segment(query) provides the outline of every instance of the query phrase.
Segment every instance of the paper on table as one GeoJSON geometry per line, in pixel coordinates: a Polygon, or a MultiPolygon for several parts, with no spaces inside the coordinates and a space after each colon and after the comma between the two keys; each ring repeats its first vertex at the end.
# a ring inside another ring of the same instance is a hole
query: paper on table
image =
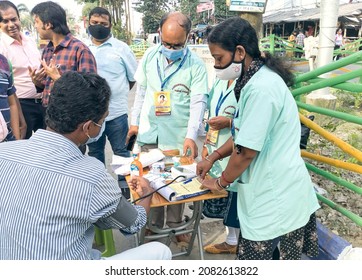
{"type": "MultiPolygon", "coordinates": [[[[152,174],[153,173],[149,173],[143,176],[143,177],[149,180],[150,182],[150,186],[155,190],[165,185],[166,184],[166,180],[158,175],[152,174]]],[[[163,196],[166,200],[171,201],[172,201],[172,197],[174,197],[176,193],[176,192],[167,186],[168,187],[164,187],[157,191],[159,194],[163,196]]]]}
{"type": "MultiPolygon", "coordinates": [[[[174,183],[168,186],[162,188],[157,192],[161,195],[168,201],[176,201],[186,199],[192,197],[201,195],[210,192],[208,189],[201,189],[201,182],[197,178],[193,178],[190,182],[186,183],[182,182],[174,183]]],[[[150,186],[155,190],[165,185],[166,183],[165,179],[157,175],[151,174],[149,173],[143,176],[150,181],[150,186]]]]}
{"type": "MultiPolygon", "coordinates": [[[[115,155],[113,155],[112,158],[111,167],[115,174],[124,176],[130,174],[130,165],[133,160],[133,157],[123,157],[115,155]]],[[[154,163],[161,160],[165,157],[160,149],[153,149],[148,152],[147,153],[143,152],[140,154],[140,158],[139,159],[142,164],[143,168],[149,166],[154,163]]]]}
{"type": "Polygon", "coordinates": [[[195,177],[189,182],[188,181],[175,183],[171,184],[169,187],[176,192],[175,196],[172,197],[172,200],[181,200],[196,196],[198,196],[210,192],[210,190],[208,189],[201,189],[202,184],[201,183],[198,179],[199,178],[195,177]]]}

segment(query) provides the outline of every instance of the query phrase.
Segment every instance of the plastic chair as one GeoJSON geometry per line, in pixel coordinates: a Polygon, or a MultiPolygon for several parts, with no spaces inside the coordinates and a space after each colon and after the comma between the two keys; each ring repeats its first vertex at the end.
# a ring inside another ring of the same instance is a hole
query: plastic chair
{"type": "Polygon", "coordinates": [[[104,250],[102,253],[102,257],[109,257],[115,255],[116,251],[114,242],[112,229],[104,230],[98,229],[100,228],[95,227],[95,244],[98,246],[104,245],[104,250]]]}

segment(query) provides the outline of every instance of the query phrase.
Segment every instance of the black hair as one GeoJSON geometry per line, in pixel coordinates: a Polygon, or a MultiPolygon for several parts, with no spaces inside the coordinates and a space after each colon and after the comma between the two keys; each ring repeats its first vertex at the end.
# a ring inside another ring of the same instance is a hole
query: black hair
{"type": "Polygon", "coordinates": [[[10,8],[13,8],[16,12],[19,19],[20,21],[20,17],[19,12],[17,8],[12,2],[8,1],[0,1],[0,22],[4,21],[3,20],[2,16],[1,11],[5,11],[10,8]]]}
{"type": "Polygon", "coordinates": [[[179,14],[180,16],[181,21],[178,21],[179,25],[185,30],[186,34],[189,34],[191,30],[192,24],[192,23],[189,17],[179,12],[170,12],[163,15],[160,21],[160,30],[162,30],[162,27],[165,22],[171,17],[176,16],[174,15],[179,14]]]}
{"type": "Polygon", "coordinates": [[[91,120],[97,123],[107,111],[111,92],[106,80],[98,75],[93,73],[81,73],[73,71],[67,71],[54,84],[50,97],[48,106],[46,112],[45,121],[48,127],[57,132],[63,134],[74,132],[81,123],[91,120]]]}
{"type": "Polygon", "coordinates": [[[52,30],[57,34],[67,35],[70,31],[68,25],[67,26],[66,14],[65,10],[58,4],[51,1],[46,1],[48,2],[43,2],[36,5],[31,11],[31,15],[35,15],[39,17],[41,21],[45,24],[51,24],[52,26],[52,30]]]}
{"type": "Polygon", "coordinates": [[[109,18],[109,23],[112,23],[111,19],[112,19],[111,15],[107,9],[100,7],[96,7],[92,9],[89,14],[89,21],[92,15],[99,15],[99,16],[103,15],[107,15],[109,18]]]}
{"type": "Polygon", "coordinates": [[[208,43],[217,44],[223,49],[233,53],[238,45],[243,46],[247,54],[253,58],[258,58],[264,61],[265,65],[278,74],[288,86],[294,85],[294,76],[288,67],[286,66],[281,58],[272,56],[270,53],[266,53],[262,56],[258,43],[258,38],[255,30],[248,21],[239,17],[232,17],[213,27],[208,37],[208,43]]]}

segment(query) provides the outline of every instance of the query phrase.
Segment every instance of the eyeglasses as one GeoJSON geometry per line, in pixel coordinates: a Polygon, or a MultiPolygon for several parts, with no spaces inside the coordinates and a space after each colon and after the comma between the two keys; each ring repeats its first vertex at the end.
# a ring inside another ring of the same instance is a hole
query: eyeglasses
{"type": "Polygon", "coordinates": [[[162,41],[161,40],[161,44],[168,49],[180,50],[181,49],[185,47],[186,43],[186,42],[182,44],[170,44],[166,42],[162,41]]]}
{"type": "Polygon", "coordinates": [[[103,126],[99,124],[93,121],[92,120],[93,124],[94,124],[99,127],[101,128],[103,126]]]}

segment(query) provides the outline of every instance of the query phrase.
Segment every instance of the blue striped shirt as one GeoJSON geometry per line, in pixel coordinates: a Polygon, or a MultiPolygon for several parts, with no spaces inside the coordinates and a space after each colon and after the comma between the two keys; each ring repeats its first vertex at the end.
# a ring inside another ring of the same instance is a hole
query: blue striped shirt
{"type": "Polygon", "coordinates": [[[40,129],[28,140],[0,143],[0,259],[91,259],[91,250],[94,237],[94,224],[99,224],[106,228],[119,228],[122,232],[132,233],[137,232],[145,225],[147,217],[144,207],[138,206],[133,206],[122,197],[118,184],[106,170],[101,162],[94,158],[83,155],[75,144],[60,134],[40,129]]]}
{"type": "Polygon", "coordinates": [[[10,110],[8,98],[12,95],[15,94],[16,90],[13,84],[13,78],[8,61],[4,56],[0,54],[0,112],[3,116],[5,121],[6,121],[7,127],[9,132],[6,138],[6,140],[14,140],[13,134],[11,129],[10,120],[10,110]]]}

